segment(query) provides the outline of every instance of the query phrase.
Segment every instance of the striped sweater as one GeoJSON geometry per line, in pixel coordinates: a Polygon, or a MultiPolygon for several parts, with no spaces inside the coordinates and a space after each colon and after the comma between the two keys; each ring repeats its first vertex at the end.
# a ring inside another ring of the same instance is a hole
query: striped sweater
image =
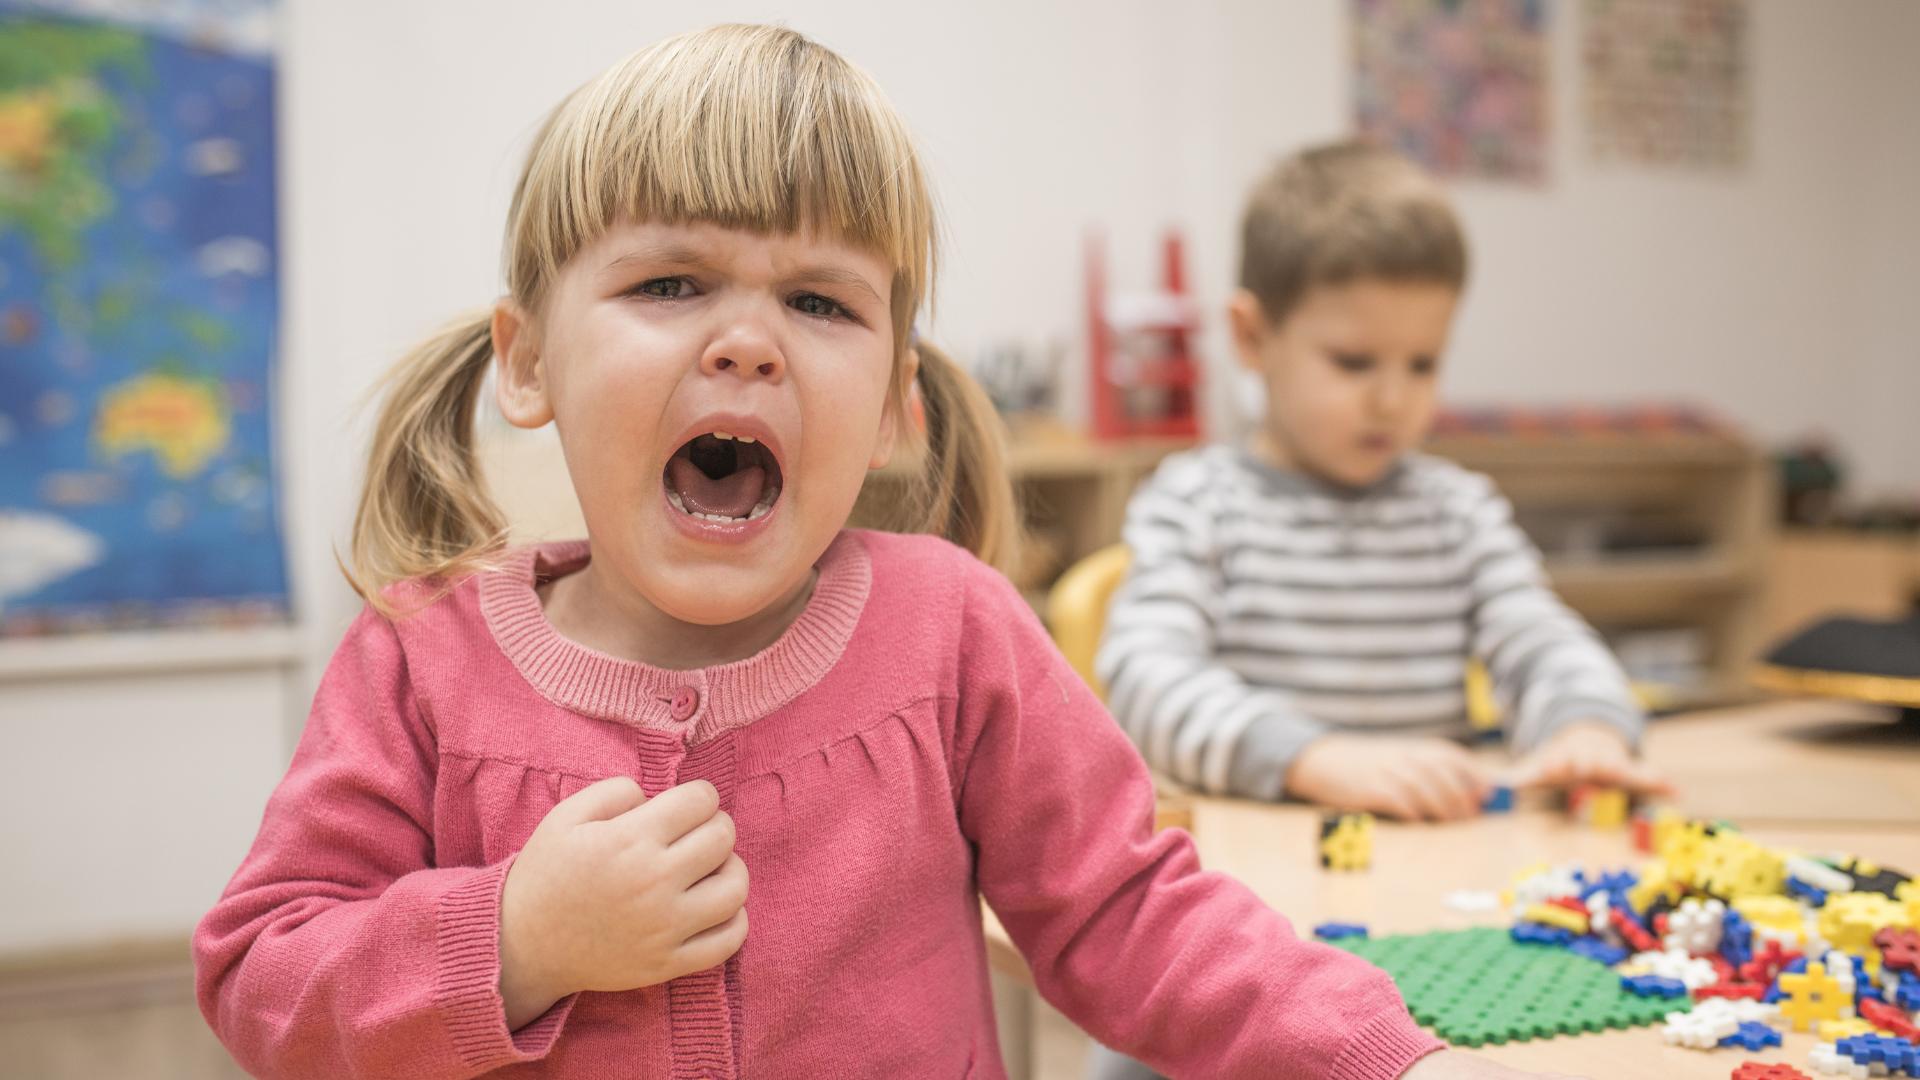
{"type": "Polygon", "coordinates": [[[1556,597],[1546,583],[1537,551],[1513,522],[1510,505],[1487,478],[1436,458],[1411,454],[1366,490],[1344,489],[1268,465],[1240,447],[1213,446],[1169,457],[1132,498],[1123,535],[1134,561],[1113,602],[1096,665],[1114,715],[1154,768],[1209,791],[1279,799],[1288,763],[1315,737],[1336,729],[1450,735],[1467,732],[1463,670],[1470,655],[1485,661],[1513,748],[1523,752],[1569,721],[1613,722],[1636,743],[1644,720],[1622,672],[1597,635],[1556,597]]]}

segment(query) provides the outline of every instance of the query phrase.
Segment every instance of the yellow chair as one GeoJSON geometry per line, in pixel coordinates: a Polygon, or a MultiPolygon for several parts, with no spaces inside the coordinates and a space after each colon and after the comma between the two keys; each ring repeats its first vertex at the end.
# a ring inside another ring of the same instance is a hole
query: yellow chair
{"type": "Polygon", "coordinates": [[[1103,701],[1106,691],[1094,673],[1094,663],[1113,594],[1125,576],[1131,561],[1130,550],[1123,544],[1112,544],[1082,558],[1067,569],[1050,589],[1047,598],[1047,624],[1057,646],[1073,668],[1103,701]]]}

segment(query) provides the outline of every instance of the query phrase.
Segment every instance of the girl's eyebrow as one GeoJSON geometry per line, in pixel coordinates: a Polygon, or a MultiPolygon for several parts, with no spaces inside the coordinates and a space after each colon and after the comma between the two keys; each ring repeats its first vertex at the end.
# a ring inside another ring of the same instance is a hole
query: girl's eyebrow
{"type": "Polygon", "coordinates": [[[608,262],[603,268],[603,272],[617,272],[632,263],[643,263],[649,265],[685,266],[700,265],[704,261],[697,250],[690,246],[672,241],[649,242],[637,248],[627,251],[608,262]]]}
{"type": "Polygon", "coordinates": [[[876,302],[883,302],[881,297],[865,277],[851,270],[833,266],[818,265],[799,268],[792,276],[794,280],[829,284],[838,284],[864,291],[876,302]]]}

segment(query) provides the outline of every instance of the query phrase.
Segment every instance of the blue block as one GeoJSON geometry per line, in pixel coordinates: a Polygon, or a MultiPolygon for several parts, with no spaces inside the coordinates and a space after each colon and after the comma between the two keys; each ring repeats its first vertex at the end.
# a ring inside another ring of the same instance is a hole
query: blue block
{"type": "Polygon", "coordinates": [[[1728,908],[1724,916],[1720,952],[1723,958],[1737,968],[1752,959],[1752,932],[1750,923],[1737,911],[1728,908]]]}
{"type": "Polygon", "coordinates": [[[1827,901],[1827,895],[1825,891],[1795,878],[1789,878],[1786,883],[1786,890],[1789,895],[1806,900],[1810,904],[1815,907],[1823,907],[1827,901]]]}
{"type": "Polygon", "coordinates": [[[1858,1064],[1885,1065],[1889,1070],[1920,1071],[1920,1046],[1907,1039],[1882,1035],[1861,1035],[1838,1040],[1836,1047],[1837,1052],[1858,1064]]]}
{"type": "Polygon", "coordinates": [[[1902,972],[1898,974],[1898,981],[1893,991],[1893,1004],[1900,1008],[1910,1011],[1920,1010],[1920,975],[1902,972]]]}
{"type": "Polygon", "coordinates": [[[1761,999],[1764,1004],[1774,1004],[1784,999],[1785,995],[1777,981],[1766,990],[1761,999]]]}
{"type": "Polygon", "coordinates": [[[1640,997],[1651,997],[1674,998],[1687,996],[1688,992],[1684,983],[1679,980],[1650,975],[1620,977],[1622,988],[1640,997]]]}
{"type": "Polygon", "coordinates": [[[1574,940],[1570,946],[1572,952],[1611,967],[1624,961],[1630,955],[1627,949],[1610,944],[1599,938],[1592,936],[1584,936],[1574,940]]]}
{"type": "Polygon", "coordinates": [[[1779,1032],[1759,1022],[1741,1022],[1735,1034],[1721,1040],[1719,1045],[1723,1047],[1739,1046],[1749,1051],[1757,1051],[1764,1048],[1782,1045],[1783,1037],[1779,1032]]]}
{"type": "Polygon", "coordinates": [[[1507,786],[1493,786],[1482,805],[1482,811],[1486,813],[1503,813],[1510,812],[1514,806],[1514,793],[1512,788],[1507,786]]]}
{"type": "Polygon", "coordinates": [[[1522,921],[1517,923],[1511,928],[1510,935],[1516,942],[1566,947],[1571,943],[1573,935],[1564,928],[1548,926],[1542,924],[1522,921]]]}
{"type": "Polygon", "coordinates": [[[1360,924],[1329,922],[1314,927],[1314,936],[1323,940],[1336,940],[1350,938],[1367,938],[1369,934],[1368,928],[1360,924]]]}

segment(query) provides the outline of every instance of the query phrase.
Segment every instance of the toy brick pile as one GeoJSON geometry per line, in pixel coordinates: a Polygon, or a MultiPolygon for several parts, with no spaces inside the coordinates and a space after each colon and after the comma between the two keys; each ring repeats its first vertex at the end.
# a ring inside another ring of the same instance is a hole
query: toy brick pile
{"type": "MultiPolygon", "coordinates": [[[[1766,847],[1726,824],[1691,821],[1665,811],[1635,815],[1635,845],[1655,857],[1637,874],[1625,871],[1592,875],[1573,868],[1535,868],[1518,875],[1506,899],[1516,919],[1509,934],[1515,942],[1567,950],[1613,968],[1622,989],[1639,997],[1672,1002],[1661,1033],[1668,1044],[1707,1050],[1728,1046],[1753,1051],[1782,1044],[1780,1027],[1813,1032],[1821,1041],[1811,1055],[1811,1066],[1822,1074],[1848,1076],[1920,1075],[1920,886],[1903,874],[1851,856],[1816,856],[1766,847]]],[[[1791,1068],[1753,1063],[1741,1066],[1746,1077],[1794,1076],[1791,1068]]]]}

